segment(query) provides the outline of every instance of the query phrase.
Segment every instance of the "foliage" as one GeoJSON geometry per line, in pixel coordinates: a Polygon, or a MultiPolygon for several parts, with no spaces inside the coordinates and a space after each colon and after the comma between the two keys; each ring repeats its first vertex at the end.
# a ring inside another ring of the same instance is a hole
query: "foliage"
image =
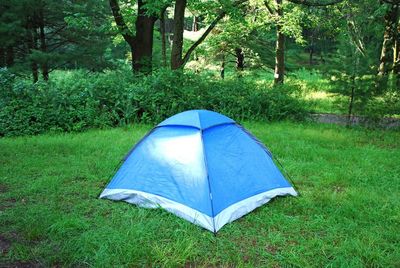
{"type": "Polygon", "coordinates": [[[188,109],[206,109],[218,111],[239,120],[251,119],[266,120],[275,120],[288,118],[299,119],[303,118],[305,114],[304,104],[295,98],[296,88],[285,86],[272,88],[268,83],[255,83],[250,81],[234,79],[218,80],[207,75],[195,75],[191,73],[171,72],[167,70],[161,70],[150,76],[133,78],[129,70],[121,71],[109,71],[102,74],[96,73],[88,73],[83,70],[79,71],[59,71],[48,83],[40,82],[31,84],[26,81],[17,79],[5,69],[2,69],[0,76],[3,86],[0,102],[3,107],[0,112],[0,136],[26,135],[42,133],[46,131],[80,131],[88,128],[124,125],[135,122],[157,123],[169,116],[188,109]]]}
{"type": "MultiPolygon", "coordinates": [[[[7,57],[11,57],[11,63],[6,64],[18,73],[26,73],[34,65],[46,65],[46,70],[41,72],[47,72],[62,66],[86,68],[94,70],[100,70],[110,66],[112,62],[105,53],[106,49],[111,49],[111,22],[108,15],[108,4],[106,0],[78,2],[62,0],[21,0],[1,1],[0,8],[0,50],[7,48],[12,50],[7,57]]],[[[4,55],[0,54],[0,61],[3,60],[4,55]]],[[[4,62],[0,62],[0,67],[4,66],[4,62]]]]}

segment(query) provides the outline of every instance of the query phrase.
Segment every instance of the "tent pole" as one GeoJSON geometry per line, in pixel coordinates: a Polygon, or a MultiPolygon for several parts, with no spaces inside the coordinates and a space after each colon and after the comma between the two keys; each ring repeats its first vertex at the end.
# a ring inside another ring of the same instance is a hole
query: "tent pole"
{"type": "Polygon", "coordinates": [[[203,156],[207,179],[208,183],[209,191],[209,196],[211,205],[211,209],[213,226],[213,232],[215,236],[216,234],[216,230],[214,217],[215,217],[213,205],[213,199],[212,195],[210,182],[209,177],[207,161],[205,149],[203,137],[203,131],[201,128],[200,132],[202,145],[203,151],[203,156]]]}

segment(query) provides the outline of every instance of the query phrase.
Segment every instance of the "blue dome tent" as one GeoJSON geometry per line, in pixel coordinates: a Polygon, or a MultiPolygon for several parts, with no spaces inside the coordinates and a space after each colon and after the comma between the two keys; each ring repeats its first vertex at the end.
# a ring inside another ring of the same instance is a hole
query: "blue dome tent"
{"type": "Polygon", "coordinates": [[[241,217],[277,196],[289,195],[296,196],[296,191],[286,180],[274,163],[271,154],[267,148],[253,136],[231,119],[218,113],[205,110],[193,110],[180,113],[165,120],[158,125],[151,131],[129,152],[119,170],[99,197],[114,200],[121,200],[144,207],[153,208],[161,207],[174,214],[211,231],[215,233],[224,225],[241,217]]]}

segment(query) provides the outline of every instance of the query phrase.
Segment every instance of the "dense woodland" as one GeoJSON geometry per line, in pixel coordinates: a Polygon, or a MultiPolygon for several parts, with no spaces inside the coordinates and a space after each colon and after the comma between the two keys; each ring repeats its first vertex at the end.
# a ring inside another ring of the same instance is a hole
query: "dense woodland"
{"type": "Polygon", "coordinates": [[[273,0],[199,1],[175,0],[153,1],[103,0],[99,1],[7,0],[0,3],[0,77],[1,81],[0,104],[0,135],[35,134],[50,130],[66,131],[136,122],[155,122],[167,116],[185,109],[198,108],[213,109],[241,119],[270,120],[288,118],[302,119],[307,113],[320,112],[363,115],[372,118],[391,117],[400,115],[400,35],[399,12],[400,0],[273,0]],[[324,93],[325,99],[313,97],[324,93]]]}

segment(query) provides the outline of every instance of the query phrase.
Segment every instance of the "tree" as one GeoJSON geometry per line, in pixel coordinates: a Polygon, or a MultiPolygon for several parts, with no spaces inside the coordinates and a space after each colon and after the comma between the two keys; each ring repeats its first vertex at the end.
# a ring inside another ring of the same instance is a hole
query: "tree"
{"type": "Polygon", "coordinates": [[[185,9],[187,4],[187,0],[176,0],[174,14],[174,26],[173,41],[171,53],[171,69],[174,70],[179,69],[183,64],[182,54],[183,44],[184,21],[185,13],[185,9]]]}
{"type": "Polygon", "coordinates": [[[158,17],[156,14],[147,14],[149,13],[143,0],[137,0],[137,16],[135,24],[135,34],[129,29],[121,12],[118,0],[109,0],[111,10],[118,28],[124,39],[128,44],[130,46],[132,58],[132,69],[135,74],[141,72],[146,73],[150,73],[152,69],[153,34],[154,24],[158,17]]]}
{"type": "Polygon", "coordinates": [[[21,73],[26,70],[30,70],[34,82],[38,81],[40,70],[44,81],[47,81],[52,70],[61,66],[75,66],[79,63],[83,67],[89,67],[93,69],[100,69],[103,65],[99,59],[103,55],[105,48],[110,42],[108,27],[110,21],[106,16],[105,1],[87,1],[83,4],[73,4],[69,1],[43,0],[38,1],[30,0],[19,1],[11,0],[0,4],[0,43],[5,45],[4,52],[4,61],[7,66],[21,73]]]}
{"type": "Polygon", "coordinates": [[[242,4],[249,0],[239,0],[232,3],[232,4],[220,7],[216,14],[218,14],[211,22],[197,41],[194,42],[183,56],[183,29],[184,11],[186,7],[186,0],[177,0],[175,5],[174,22],[174,36],[172,49],[171,54],[171,68],[176,69],[183,68],[190,58],[191,55],[198,46],[202,43],[221,20],[233,9],[237,9],[242,4]]]}
{"type": "MultiPolygon", "coordinates": [[[[277,84],[282,84],[284,80],[285,65],[284,62],[285,40],[285,36],[283,32],[281,22],[278,21],[276,27],[276,53],[275,62],[274,79],[274,83],[277,84]]],[[[275,0],[275,3],[276,9],[275,13],[278,17],[280,19],[283,17],[283,13],[282,0],[275,0]]]]}
{"type": "MultiPolygon", "coordinates": [[[[268,0],[264,0],[264,4],[271,16],[275,17],[276,33],[276,46],[275,61],[274,80],[274,84],[281,84],[284,82],[285,66],[285,29],[284,31],[285,17],[283,4],[283,0],[274,0],[274,5],[272,6],[268,0]]],[[[306,0],[287,0],[292,3],[310,7],[314,6],[319,7],[334,5],[343,1],[344,0],[335,0],[328,2],[313,2],[306,0]]]]}
{"type": "Polygon", "coordinates": [[[380,62],[378,70],[378,75],[382,76],[388,73],[391,68],[393,72],[398,74],[398,69],[397,67],[399,59],[398,43],[399,21],[399,10],[400,2],[385,2],[381,4],[384,4],[387,9],[385,16],[384,14],[385,28],[383,38],[383,42],[380,57],[380,62]]]}
{"type": "Polygon", "coordinates": [[[162,64],[165,68],[167,65],[166,46],[166,29],[165,20],[167,9],[167,7],[166,7],[162,9],[160,13],[160,31],[162,47],[161,49],[162,57],[162,64]]]}

